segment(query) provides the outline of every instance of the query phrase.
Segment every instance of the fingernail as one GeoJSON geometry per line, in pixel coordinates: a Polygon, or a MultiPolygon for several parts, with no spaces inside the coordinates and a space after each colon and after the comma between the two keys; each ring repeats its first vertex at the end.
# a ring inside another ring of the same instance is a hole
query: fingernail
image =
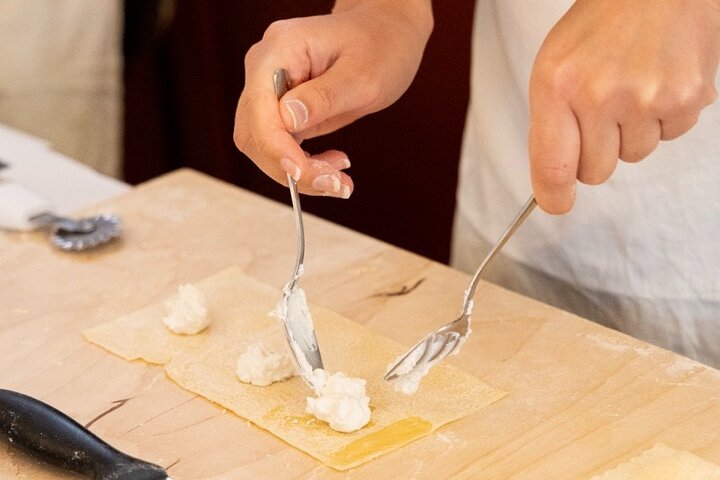
{"type": "Polygon", "coordinates": [[[307,108],[304,103],[299,100],[293,99],[284,102],[284,105],[291,117],[293,122],[293,130],[296,130],[306,123],[308,116],[308,112],[307,108]]]}
{"type": "Polygon", "coordinates": [[[312,185],[316,190],[329,193],[335,193],[340,192],[341,188],[341,183],[339,177],[335,175],[325,174],[317,177],[313,180],[312,185]]]}
{"type": "Polygon", "coordinates": [[[351,164],[348,158],[343,158],[336,161],[332,164],[332,167],[338,170],[343,170],[351,167],[351,164]]]}
{"type": "Polygon", "coordinates": [[[341,190],[341,198],[346,199],[347,199],[350,197],[351,193],[350,187],[347,185],[342,185],[341,190]]]}
{"type": "Polygon", "coordinates": [[[351,193],[350,187],[346,185],[342,185],[339,192],[333,192],[325,191],[321,194],[324,196],[338,198],[347,199],[350,197],[351,193]]]}
{"type": "Polygon", "coordinates": [[[280,161],[281,168],[295,180],[296,182],[300,180],[301,175],[301,171],[299,167],[291,160],[287,158],[282,158],[280,161]]]}

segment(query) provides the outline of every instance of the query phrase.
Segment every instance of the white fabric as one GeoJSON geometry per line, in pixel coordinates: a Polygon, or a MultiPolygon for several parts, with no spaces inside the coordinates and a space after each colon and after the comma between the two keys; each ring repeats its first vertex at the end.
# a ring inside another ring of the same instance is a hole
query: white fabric
{"type": "MultiPolygon", "coordinates": [[[[581,314],[641,338],[714,365],[720,365],[720,102],[705,109],[697,126],[678,140],[662,143],[650,157],[636,165],[621,163],[608,183],[592,187],[579,185],[575,208],[565,216],[551,216],[536,210],[504,249],[504,272],[495,267],[493,280],[518,291],[581,314]]],[[[472,91],[463,146],[454,233],[452,263],[459,268],[473,272],[490,244],[495,241],[530,194],[527,142],[528,128],[528,83],[533,60],[547,32],[573,3],[568,0],[482,0],[477,3],[473,44],[472,91]]]]}
{"type": "Polygon", "coordinates": [[[0,122],[48,140],[55,149],[108,175],[119,176],[120,171],[121,107],[121,74],[122,0],[1,0],[0,6],[0,122]]]}
{"type": "Polygon", "coordinates": [[[130,186],[115,179],[104,175],[61,154],[52,150],[47,142],[12,129],[0,124],[0,160],[8,166],[0,170],[0,183],[6,182],[17,184],[41,197],[51,205],[54,212],[60,214],[71,214],[76,211],[128,191],[130,186]]]}

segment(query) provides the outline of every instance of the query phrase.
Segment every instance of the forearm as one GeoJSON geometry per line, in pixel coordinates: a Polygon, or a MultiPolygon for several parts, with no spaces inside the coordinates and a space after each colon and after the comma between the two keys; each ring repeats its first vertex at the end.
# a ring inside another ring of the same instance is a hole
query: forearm
{"type": "MultiPolygon", "coordinates": [[[[377,10],[389,18],[400,18],[410,23],[417,29],[419,33],[429,36],[433,28],[433,21],[432,4],[431,0],[336,0],[335,4],[333,8],[333,13],[340,13],[359,8],[365,8],[377,10]]],[[[720,0],[709,0],[719,2],[720,0]]]]}

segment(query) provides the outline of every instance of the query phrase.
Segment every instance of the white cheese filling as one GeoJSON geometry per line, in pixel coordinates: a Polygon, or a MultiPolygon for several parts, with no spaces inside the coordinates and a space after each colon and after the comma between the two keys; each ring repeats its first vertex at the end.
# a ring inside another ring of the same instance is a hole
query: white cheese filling
{"type": "Polygon", "coordinates": [[[322,369],[317,369],[312,372],[311,381],[315,389],[317,398],[307,397],[306,402],[306,410],[317,418],[328,423],[331,428],[337,431],[349,433],[360,429],[369,422],[371,414],[369,406],[369,398],[366,394],[366,380],[357,378],[350,378],[340,371],[330,375],[322,369]]]}
{"type": "Polygon", "coordinates": [[[290,357],[287,353],[276,353],[269,350],[261,343],[252,343],[247,349],[238,359],[236,367],[236,373],[238,377],[242,382],[260,386],[267,386],[275,382],[282,381],[295,375],[296,371],[295,365],[290,357]]]}
{"type": "MultiPolygon", "coordinates": [[[[426,349],[430,349],[429,357],[432,357],[440,348],[444,350],[448,348],[442,336],[438,336],[430,345],[426,344],[426,348],[419,348],[414,351],[394,369],[397,377],[390,381],[396,391],[409,395],[414,394],[419,388],[421,381],[429,372],[431,368],[449,355],[442,354],[434,360],[427,362],[418,363],[425,353],[426,349]]],[[[455,355],[459,353],[461,347],[473,330],[468,326],[467,333],[458,340],[458,344],[450,355],[455,355]]],[[[474,304],[472,299],[468,305],[467,314],[471,315],[474,304]]],[[[400,356],[389,366],[387,371],[400,360],[400,356]]]]}
{"type": "Polygon", "coordinates": [[[327,422],[331,429],[342,432],[352,432],[361,428],[367,424],[370,418],[369,399],[366,394],[366,383],[365,379],[351,378],[340,372],[329,374],[323,369],[312,369],[296,340],[308,343],[312,336],[314,330],[312,318],[303,288],[297,287],[291,291],[289,282],[283,289],[284,296],[271,315],[283,322],[292,322],[295,334],[300,338],[294,338],[293,331],[289,332],[291,349],[297,358],[300,375],[307,379],[315,392],[316,398],[307,397],[305,410],[320,420],[327,422]]]}
{"type": "Polygon", "coordinates": [[[166,317],[163,319],[163,323],[172,331],[179,334],[195,334],[205,329],[210,323],[207,313],[206,301],[202,292],[192,285],[186,284],[179,286],[177,297],[171,300],[166,303],[167,313],[166,317]]]}
{"type": "Polygon", "coordinates": [[[396,368],[397,377],[390,382],[396,391],[409,395],[413,394],[418,390],[421,380],[429,371],[432,365],[431,363],[416,364],[424,352],[424,349],[419,349],[415,351],[396,368]]]}

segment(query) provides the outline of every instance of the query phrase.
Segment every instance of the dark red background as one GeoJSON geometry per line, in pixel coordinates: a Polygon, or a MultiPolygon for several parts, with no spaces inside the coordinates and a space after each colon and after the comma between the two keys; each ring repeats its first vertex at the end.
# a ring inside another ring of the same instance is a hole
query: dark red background
{"type": "MultiPolygon", "coordinates": [[[[126,0],[126,37],[124,174],[128,182],[137,183],[185,165],[288,204],[288,191],[267,178],[233,146],[232,134],[235,105],[243,86],[243,57],[248,48],[260,39],[267,25],[276,19],[327,13],[333,2],[317,0],[191,0],[173,1],[126,0]]],[[[303,144],[309,152],[338,147],[350,155],[356,189],[350,201],[303,197],[303,209],[333,221],[440,261],[448,261],[460,145],[468,97],[470,37],[474,0],[435,2],[435,28],[418,75],[408,92],[392,107],[363,119],[338,132],[303,144]]]]}

